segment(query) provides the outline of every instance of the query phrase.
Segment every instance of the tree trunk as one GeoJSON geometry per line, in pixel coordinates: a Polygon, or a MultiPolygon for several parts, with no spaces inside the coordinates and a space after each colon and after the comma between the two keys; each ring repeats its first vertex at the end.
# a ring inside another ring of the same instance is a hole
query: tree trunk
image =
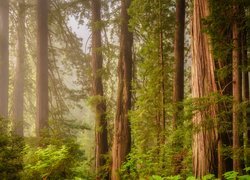
{"type": "Polygon", "coordinates": [[[8,118],[8,93],[9,73],[9,0],[0,0],[0,32],[1,36],[0,43],[0,118],[8,118]]]}
{"type": "Polygon", "coordinates": [[[244,7],[241,7],[241,13],[243,14],[243,18],[242,27],[243,27],[241,35],[241,44],[242,64],[244,72],[243,70],[242,74],[242,99],[244,103],[246,103],[243,110],[243,135],[244,153],[244,157],[245,165],[247,168],[250,164],[250,159],[248,156],[247,150],[249,147],[248,140],[249,142],[248,132],[249,122],[248,122],[250,119],[250,113],[246,111],[248,110],[250,101],[249,96],[249,73],[247,69],[247,68],[249,65],[248,61],[247,48],[247,31],[245,10],[244,7]]]}
{"type": "Polygon", "coordinates": [[[117,108],[116,115],[114,125],[114,135],[112,151],[112,179],[115,180],[120,179],[118,175],[118,171],[120,168],[123,162],[125,162],[126,157],[130,151],[131,145],[131,141],[130,124],[129,120],[128,113],[131,108],[131,97],[132,65],[132,52],[133,36],[131,32],[129,32],[128,27],[129,20],[130,18],[127,12],[131,2],[131,0],[121,0],[121,25],[120,48],[120,58],[118,64],[118,87],[117,108]]]}
{"type": "Polygon", "coordinates": [[[161,0],[159,2],[159,7],[160,11],[159,16],[159,26],[160,30],[159,39],[159,64],[161,68],[161,81],[160,79],[161,87],[160,91],[161,99],[161,137],[161,145],[164,145],[165,143],[165,129],[166,121],[165,100],[165,71],[164,54],[163,39],[162,22],[162,5],[161,0]]]}
{"type": "Polygon", "coordinates": [[[37,46],[38,50],[37,69],[37,104],[36,129],[36,133],[38,137],[41,136],[42,130],[46,128],[48,125],[48,0],[38,0],[37,8],[37,12],[38,32],[38,42],[37,46]]]}
{"type": "MultiPolygon", "coordinates": [[[[165,67],[163,53],[163,33],[161,29],[160,32],[160,40],[159,53],[160,57],[161,75],[161,87],[160,91],[161,97],[161,145],[164,145],[165,143],[165,137],[166,121],[165,100],[165,80],[164,76],[165,76],[164,70],[165,72],[165,67]]],[[[162,23],[160,18],[160,24],[162,23]]],[[[162,24],[160,27],[161,28],[162,24]]]]}
{"type": "Polygon", "coordinates": [[[18,3],[18,17],[17,38],[17,44],[18,48],[17,53],[17,58],[16,71],[14,89],[13,118],[13,130],[16,136],[17,135],[23,137],[24,134],[23,129],[23,120],[24,100],[24,71],[25,61],[25,32],[25,0],[20,0],[18,3]]]}
{"type": "MultiPolygon", "coordinates": [[[[197,101],[200,98],[209,97],[210,94],[217,91],[215,80],[215,76],[214,71],[215,69],[210,46],[208,35],[203,32],[202,19],[209,15],[208,0],[194,0],[193,18],[192,25],[192,54],[193,58],[192,67],[192,94],[193,98],[198,98],[197,101]]],[[[209,105],[206,101],[206,109],[198,110],[195,113],[193,117],[193,123],[196,130],[193,135],[193,172],[196,177],[199,178],[209,173],[215,173],[217,163],[216,161],[217,132],[215,119],[216,115],[216,105],[209,102],[209,105]]],[[[197,105],[199,108],[199,101],[197,105]]]]}
{"type": "Polygon", "coordinates": [[[175,37],[174,52],[175,56],[174,71],[174,83],[173,88],[174,86],[173,97],[173,101],[175,108],[174,114],[173,117],[173,128],[175,129],[177,125],[177,121],[180,117],[182,109],[182,106],[179,105],[182,101],[184,97],[184,43],[185,23],[185,0],[176,0],[176,22],[175,37]]]}
{"type": "Polygon", "coordinates": [[[106,113],[106,105],[104,97],[103,89],[102,74],[102,66],[103,62],[102,51],[101,29],[100,25],[101,21],[101,0],[92,0],[92,59],[93,81],[93,94],[98,100],[94,106],[95,110],[95,137],[96,145],[95,156],[96,160],[95,164],[97,177],[95,179],[108,179],[108,173],[100,169],[106,164],[104,155],[108,154],[107,124],[106,113]]]}
{"type": "MultiPolygon", "coordinates": [[[[240,52],[239,47],[240,49],[239,42],[240,42],[239,35],[238,21],[234,18],[232,26],[233,42],[232,60],[233,74],[233,123],[232,122],[233,128],[233,170],[239,172],[240,170],[240,161],[238,152],[239,150],[240,145],[239,140],[239,119],[240,115],[239,110],[239,104],[241,101],[241,78],[239,66],[240,66],[240,52]]],[[[235,15],[236,17],[239,11],[239,10],[237,5],[234,5],[233,10],[234,17],[235,15]]]]}

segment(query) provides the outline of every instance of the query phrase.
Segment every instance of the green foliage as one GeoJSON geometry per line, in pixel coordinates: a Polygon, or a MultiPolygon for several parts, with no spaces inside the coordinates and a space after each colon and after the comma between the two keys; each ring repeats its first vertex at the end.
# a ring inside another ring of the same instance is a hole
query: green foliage
{"type": "MultiPolygon", "coordinates": [[[[250,179],[250,175],[246,174],[247,175],[239,175],[239,173],[234,171],[230,171],[225,173],[224,172],[224,176],[226,180],[236,180],[237,179],[242,180],[246,180],[250,179]]],[[[249,167],[248,167],[244,169],[246,170],[244,171],[248,172],[249,167]]]]}
{"type": "Polygon", "coordinates": [[[206,180],[214,180],[215,179],[215,175],[213,174],[209,174],[202,177],[204,178],[201,179],[206,180]]]}
{"type": "Polygon", "coordinates": [[[237,178],[235,177],[237,177],[239,173],[234,171],[231,171],[224,173],[224,177],[228,180],[233,180],[237,178]]]}
{"type": "Polygon", "coordinates": [[[174,14],[173,7],[175,6],[171,0],[165,1],[133,0],[129,12],[131,17],[130,24],[131,30],[133,30],[135,37],[135,53],[136,57],[135,66],[136,76],[133,83],[133,87],[136,100],[133,111],[130,112],[131,125],[132,129],[133,147],[127,162],[123,166],[121,170],[121,174],[124,178],[133,179],[147,178],[153,175],[159,175],[163,176],[168,174],[169,172],[170,161],[167,161],[167,157],[165,156],[167,147],[159,142],[166,136],[169,129],[161,130],[160,119],[162,119],[162,111],[165,111],[165,118],[169,117],[172,112],[172,97],[172,78],[173,52],[174,14]],[[162,90],[163,86],[168,88],[162,90]],[[162,99],[164,99],[165,103],[162,103],[162,99]],[[162,40],[160,37],[162,34],[162,40]],[[161,54],[163,58],[160,58],[161,54]]]}
{"type": "Polygon", "coordinates": [[[32,144],[26,146],[23,152],[24,156],[24,169],[22,173],[22,179],[35,179],[50,178],[54,179],[71,178],[81,178],[86,177],[87,173],[91,178],[91,174],[85,172],[88,172],[86,159],[84,155],[84,151],[80,149],[79,145],[77,143],[74,139],[70,138],[57,139],[57,137],[46,138],[39,142],[44,145],[40,147],[33,146],[32,144]],[[84,169],[79,170],[80,167],[84,169]],[[44,141],[45,143],[41,142],[44,141]]]}
{"type": "Polygon", "coordinates": [[[197,179],[193,176],[189,176],[189,178],[188,176],[186,180],[195,180],[197,179]]]}
{"type": "Polygon", "coordinates": [[[57,148],[57,147],[53,145],[49,145],[45,148],[41,148],[33,149],[31,147],[27,146],[25,147],[24,152],[30,159],[26,159],[26,163],[24,168],[25,174],[30,176],[31,177],[37,177],[46,178],[50,176],[55,177],[60,177],[60,175],[54,175],[56,174],[60,174],[61,169],[63,169],[64,170],[68,163],[65,162],[69,161],[69,152],[68,147],[64,146],[57,148]]]}
{"type": "Polygon", "coordinates": [[[181,179],[180,175],[175,175],[177,176],[172,176],[164,178],[167,180],[180,180],[181,179]]]}
{"type": "Polygon", "coordinates": [[[250,173],[250,167],[246,167],[244,170],[248,173],[249,171],[250,173]]]}
{"type": "Polygon", "coordinates": [[[19,175],[22,170],[22,156],[21,152],[23,147],[23,139],[19,137],[17,137],[11,134],[12,133],[8,131],[8,124],[7,120],[0,119],[0,133],[1,131],[0,138],[0,178],[3,179],[19,179],[19,175]]]}
{"type": "Polygon", "coordinates": [[[150,177],[150,180],[163,180],[163,178],[159,176],[155,175],[154,175],[150,177]]]}
{"type": "MultiPolygon", "coordinates": [[[[193,176],[187,176],[187,177],[184,175],[166,176],[165,176],[153,175],[148,178],[145,179],[154,180],[180,180],[184,179],[189,180],[199,180],[193,176]]],[[[248,180],[250,179],[250,175],[239,175],[239,173],[234,171],[230,171],[225,173],[224,174],[224,178],[227,180],[237,180],[235,179],[244,180],[248,180]]],[[[202,180],[218,180],[214,174],[208,174],[204,176],[203,175],[202,180]]],[[[247,172],[249,168],[248,168],[243,169],[247,172]]],[[[140,178],[143,179],[145,178],[140,178]]]]}

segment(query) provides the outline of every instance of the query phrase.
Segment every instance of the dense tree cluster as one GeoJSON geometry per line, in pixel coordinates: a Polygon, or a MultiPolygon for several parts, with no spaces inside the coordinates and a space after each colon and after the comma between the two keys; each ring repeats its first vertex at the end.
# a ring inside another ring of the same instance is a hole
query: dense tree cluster
{"type": "Polygon", "coordinates": [[[153,0],[116,0],[0,0],[0,179],[110,179],[114,180],[127,179],[246,179],[250,179],[250,92],[249,88],[250,50],[250,4],[248,0],[153,0]],[[87,29],[79,32],[76,26],[87,29]]]}

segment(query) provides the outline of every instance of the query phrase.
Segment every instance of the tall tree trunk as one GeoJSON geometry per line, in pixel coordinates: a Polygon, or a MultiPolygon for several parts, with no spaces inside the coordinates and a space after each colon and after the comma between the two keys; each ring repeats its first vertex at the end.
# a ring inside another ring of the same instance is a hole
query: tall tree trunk
{"type": "Polygon", "coordinates": [[[249,142],[248,135],[248,129],[250,117],[250,113],[246,111],[249,107],[250,100],[249,95],[249,73],[247,69],[247,68],[249,65],[248,61],[247,48],[247,30],[245,10],[242,6],[240,10],[243,17],[241,38],[241,43],[242,65],[243,69],[242,76],[242,99],[244,103],[246,103],[243,110],[243,135],[244,153],[244,157],[245,165],[247,168],[250,164],[250,159],[248,156],[247,150],[249,147],[248,140],[249,142]]]}
{"type": "MultiPolygon", "coordinates": [[[[160,81],[161,85],[160,93],[161,97],[161,132],[161,145],[164,145],[165,143],[165,127],[166,123],[165,100],[165,77],[164,79],[165,73],[164,54],[163,43],[163,39],[162,22],[162,7],[161,0],[159,0],[159,7],[160,11],[159,16],[159,26],[160,30],[159,39],[159,61],[161,69],[161,77],[160,81]]],[[[163,152],[163,156],[164,158],[164,154],[163,152]]]]}
{"type": "Polygon", "coordinates": [[[184,95],[184,43],[185,23],[185,0],[176,0],[176,20],[175,37],[174,52],[175,56],[174,71],[174,83],[173,88],[174,86],[173,95],[173,102],[175,106],[175,109],[173,117],[173,128],[175,129],[177,125],[177,121],[180,117],[182,109],[182,106],[178,105],[183,101],[184,95]]]}
{"type": "Polygon", "coordinates": [[[9,74],[9,0],[0,0],[0,36],[1,34],[0,43],[0,118],[8,118],[8,94],[9,74]]]}
{"type": "MultiPolygon", "coordinates": [[[[240,170],[240,161],[238,152],[239,150],[240,145],[239,140],[239,116],[240,118],[239,109],[239,104],[241,101],[241,75],[239,67],[240,65],[240,47],[239,43],[240,41],[239,34],[239,29],[237,19],[235,18],[233,21],[232,27],[233,41],[232,61],[233,73],[233,121],[232,126],[233,124],[233,170],[239,172],[240,170]]],[[[233,5],[233,13],[235,17],[237,17],[239,10],[237,5],[233,5]]]]}
{"type": "Polygon", "coordinates": [[[38,137],[42,135],[41,134],[42,130],[48,126],[48,0],[38,0],[37,9],[38,34],[38,42],[37,46],[38,50],[37,69],[37,104],[36,129],[36,133],[38,137]]]}
{"type": "Polygon", "coordinates": [[[164,76],[165,76],[164,70],[165,72],[165,67],[163,53],[163,33],[161,29],[160,31],[160,48],[159,46],[160,53],[159,51],[160,57],[161,74],[161,88],[160,92],[161,96],[161,131],[161,144],[164,145],[165,143],[165,138],[166,120],[165,101],[165,80],[164,76]]]}
{"type": "MultiPolygon", "coordinates": [[[[192,94],[193,98],[199,98],[208,97],[212,93],[217,91],[215,80],[215,76],[214,71],[215,69],[210,46],[208,35],[203,32],[202,19],[208,16],[209,14],[208,0],[194,0],[192,32],[192,54],[193,58],[192,67],[192,94]]],[[[198,110],[195,113],[193,117],[193,123],[196,130],[193,135],[193,172],[196,177],[201,177],[209,173],[215,173],[216,165],[217,165],[216,158],[217,135],[216,122],[214,122],[216,115],[216,104],[208,102],[206,109],[198,110]]]]}
{"type": "Polygon", "coordinates": [[[14,89],[13,118],[13,130],[16,135],[23,137],[24,134],[23,129],[23,120],[24,100],[24,74],[25,68],[24,70],[25,62],[25,33],[25,0],[20,0],[18,3],[18,17],[17,38],[17,43],[18,47],[17,54],[17,60],[16,69],[15,80],[14,89]]]}
{"type": "Polygon", "coordinates": [[[102,51],[101,29],[100,25],[101,21],[101,0],[92,0],[92,58],[93,80],[93,95],[98,98],[98,102],[94,105],[95,107],[95,135],[96,147],[95,152],[96,164],[95,162],[96,170],[96,175],[97,173],[96,179],[108,179],[108,174],[105,175],[105,171],[101,170],[101,169],[106,163],[104,155],[108,154],[107,124],[106,113],[106,105],[104,97],[102,77],[102,66],[103,62],[102,51]]]}
{"type": "Polygon", "coordinates": [[[131,88],[132,74],[132,52],[133,36],[131,32],[129,32],[128,25],[130,17],[127,12],[131,2],[131,0],[121,0],[121,24],[120,47],[120,58],[118,64],[118,89],[117,106],[117,110],[114,125],[114,135],[112,151],[112,179],[115,180],[119,179],[118,172],[123,162],[125,161],[126,157],[130,151],[131,145],[131,133],[130,124],[129,120],[128,113],[131,108],[131,92],[132,86],[131,88]]]}

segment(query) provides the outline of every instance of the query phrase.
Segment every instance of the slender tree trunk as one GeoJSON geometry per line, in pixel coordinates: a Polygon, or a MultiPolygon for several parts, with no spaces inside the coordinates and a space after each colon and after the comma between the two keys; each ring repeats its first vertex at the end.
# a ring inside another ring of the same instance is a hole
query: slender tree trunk
{"type": "MultiPolygon", "coordinates": [[[[239,36],[239,32],[238,23],[236,19],[235,18],[232,25],[233,43],[232,61],[233,73],[233,123],[233,170],[239,172],[240,170],[240,161],[238,152],[239,150],[240,145],[239,140],[239,119],[240,115],[239,110],[239,104],[241,101],[241,75],[239,67],[240,65],[240,47],[239,43],[240,41],[239,36]]],[[[239,11],[239,10],[237,5],[234,5],[233,9],[233,13],[236,17],[239,11]]]]}
{"type": "MultiPolygon", "coordinates": [[[[221,72],[232,64],[232,57],[231,53],[226,46],[231,45],[231,39],[232,35],[230,26],[227,26],[229,21],[220,21],[217,25],[218,19],[230,17],[231,12],[226,10],[224,11],[216,11],[219,7],[223,7],[227,10],[229,5],[227,0],[221,0],[223,1],[218,1],[210,6],[211,9],[216,9],[210,13],[214,13],[211,16],[217,27],[213,27],[212,31],[216,30],[216,33],[212,34],[213,40],[213,53],[217,55],[215,55],[216,60],[215,61],[216,71],[221,72]]],[[[231,136],[227,133],[231,132],[231,127],[226,128],[225,124],[230,124],[232,120],[231,110],[229,107],[231,106],[231,102],[222,100],[218,105],[219,112],[231,112],[226,115],[220,116],[218,124],[218,131],[219,135],[218,144],[218,178],[223,179],[223,174],[227,171],[231,171],[233,166],[232,159],[228,158],[228,154],[223,153],[224,146],[231,146],[231,136]]],[[[223,77],[219,74],[216,75],[217,86],[221,96],[228,97],[232,97],[232,75],[229,71],[227,77],[223,77]]]]}
{"type": "Polygon", "coordinates": [[[161,135],[162,129],[160,117],[161,117],[160,114],[160,112],[157,112],[156,115],[155,120],[155,124],[157,128],[156,140],[157,144],[157,151],[158,161],[160,164],[160,159],[161,155],[160,157],[161,147],[161,135]]]}
{"type": "Polygon", "coordinates": [[[117,106],[117,110],[114,125],[114,135],[112,153],[112,179],[115,180],[120,179],[118,175],[118,171],[123,163],[125,162],[126,157],[130,151],[131,145],[131,135],[130,124],[129,120],[128,113],[131,108],[131,92],[132,86],[131,88],[132,74],[132,52],[133,36],[131,32],[129,32],[128,27],[129,20],[130,18],[127,12],[131,2],[131,0],[121,0],[121,25],[120,48],[120,58],[118,64],[118,89],[117,106]]]}
{"type": "Polygon", "coordinates": [[[166,119],[165,115],[166,117],[165,106],[165,80],[164,76],[165,76],[164,70],[165,72],[165,67],[163,53],[163,33],[161,29],[160,32],[160,58],[161,74],[161,107],[162,105],[161,110],[161,125],[162,129],[161,136],[162,136],[161,140],[161,144],[164,145],[165,143],[165,135],[166,123],[166,119]]]}
{"type": "MultiPolygon", "coordinates": [[[[192,94],[193,98],[201,98],[209,96],[212,93],[217,91],[215,80],[215,76],[214,71],[215,70],[214,63],[211,52],[210,44],[209,40],[208,35],[203,32],[202,19],[209,15],[208,0],[194,0],[193,16],[192,27],[192,54],[193,58],[192,67],[192,94]]],[[[205,110],[197,110],[193,117],[193,122],[195,129],[193,136],[193,172],[196,177],[200,178],[205,175],[209,173],[215,173],[216,168],[217,164],[216,160],[217,156],[216,154],[217,144],[217,132],[215,119],[216,115],[217,109],[215,104],[209,102],[205,110]]]]}
{"type": "Polygon", "coordinates": [[[42,130],[46,128],[48,125],[48,0],[38,0],[37,8],[38,36],[38,42],[37,46],[38,50],[37,69],[37,108],[36,127],[36,133],[38,137],[42,135],[41,134],[42,130]]]}
{"type": "Polygon", "coordinates": [[[242,58],[242,65],[244,70],[242,74],[242,100],[247,104],[244,106],[243,115],[243,135],[244,153],[244,157],[245,165],[247,168],[250,164],[250,159],[248,156],[247,150],[249,147],[248,140],[249,142],[248,135],[248,129],[250,117],[250,113],[248,112],[247,111],[247,107],[248,109],[250,104],[249,91],[249,73],[247,69],[246,68],[248,67],[249,63],[248,64],[247,45],[247,30],[245,16],[245,10],[242,6],[241,10],[243,15],[243,19],[242,28],[243,26],[241,37],[241,44],[242,50],[241,48],[242,58]]]}
{"type": "Polygon", "coordinates": [[[219,137],[218,144],[218,177],[219,179],[223,179],[223,177],[224,165],[223,167],[224,162],[222,150],[222,141],[221,137],[219,137]]]}
{"type": "MultiPolygon", "coordinates": [[[[164,145],[165,143],[165,129],[166,123],[165,100],[165,69],[164,58],[163,39],[162,22],[162,7],[161,0],[159,0],[159,10],[160,8],[159,17],[159,26],[160,30],[159,39],[159,64],[161,68],[161,77],[160,81],[161,87],[160,91],[161,99],[161,131],[161,145],[164,145]]],[[[163,156],[164,158],[164,154],[163,152],[163,156]]]]}
{"type": "Polygon", "coordinates": [[[0,36],[1,34],[0,43],[0,118],[8,118],[8,94],[9,74],[9,0],[0,0],[0,36]]]}
{"type": "Polygon", "coordinates": [[[173,102],[175,106],[175,109],[173,117],[173,128],[175,129],[177,125],[177,121],[180,117],[182,109],[182,106],[178,105],[183,101],[184,95],[184,43],[185,23],[185,0],[176,0],[176,22],[175,37],[174,52],[175,56],[174,71],[174,83],[173,88],[174,86],[173,97],[173,102]]]}
{"type": "Polygon", "coordinates": [[[160,78],[160,93],[159,91],[160,96],[160,100],[161,100],[159,117],[160,123],[159,130],[158,130],[160,133],[160,143],[158,149],[159,147],[159,164],[161,165],[162,169],[165,169],[165,163],[164,165],[165,155],[165,149],[164,147],[166,139],[166,118],[165,99],[165,71],[164,52],[163,36],[162,23],[162,5],[161,0],[159,0],[159,24],[159,48],[159,66],[161,71],[160,78]]]}
{"type": "Polygon", "coordinates": [[[18,17],[17,38],[17,44],[18,48],[17,53],[17,58],[16,71],[14,89],[13,118],[13,130],[16,135],[23,137],[24,134],[23,129],[23,120],[24,100],[24,74],[25,68],[24,70],[25,52],[25,4],[25,0],[20,0],[18,3],[18,17]]]}
{"type": "Polygon", "coordinates": [[[108,175],[101,169],[106,163],[104,155],[108,154],[107,124],[106,113],[106,104],[104,98],[103,88],[102,75],[102,66],[103,62],[102,51],[101,29],[100,25],[101,21],[101,0],[92,0],[92,58],[93,80],[93,95],[99,99],[95,106],[95,132],[96,148],[95,152],[96,164],[95,162],[97,178],[95,179],[108,179],[108,175]]]}

